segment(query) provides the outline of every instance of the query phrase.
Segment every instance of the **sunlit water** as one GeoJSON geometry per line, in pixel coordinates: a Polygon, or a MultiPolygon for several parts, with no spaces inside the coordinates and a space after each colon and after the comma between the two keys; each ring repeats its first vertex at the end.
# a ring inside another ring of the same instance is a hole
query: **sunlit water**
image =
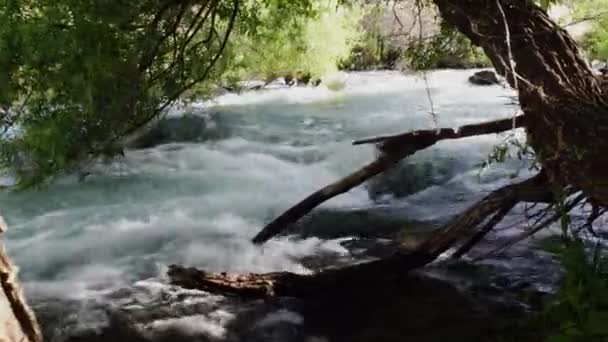
{"type": "MultiPolygon", "coordinates": [[[[167,264],[179,263],[211,270],[258,272],[281,270],[308,272],[297,260],[323,251],[346,252],[337,241],[312,238],[301,240],[278,238],[259,249],[250,243],[250,238],[272,218],[311,192],[373,159],[375,152],[371,146],[351,146],[352,139],[435,126],[425,85],[419,76],[387,72],[345,74],[346,89],[335,92],[324,87],[279,89],[221,96],[213,101],[194,105],[185,111],[204,117],[214,137],[203,142],[172,143],[141,150],[129,150],[121,161],[95,166],[93,174],[80,184],[75,177],[65,177],[44,190],[2,194],[0,198],[2,213],[10,227],[7,244],[11,255],[19,266],[30,298],[35,304],[57,299],[80,303],[101,302],[119,289],[140,288],[150,297],[161,291],[167,264]]],[[[368,208],[387,203],[398,208],[400,214],[418,221],[441,221],[461,210],[474,199],[516,177],[530,175],[526,163],[515,159],[480,173],[479,164],[485,160],[493,145],[503,142],[507,135],[491,135],[441,143],[412,157],[413,163],[429,163],[433,175],[419,192],[396,199],[387,194],[371,200],[368,187],[362,186],[325,204],[326,208],[368,208]]],[[[511,116],[516,112],[508,97],[511,92],[499,86],[478,87],[468,84],[469,71],[439,71],[429,74],[430,93],[438,127],[451,127],[511,116]]],[[[224,334],[221,317],[206,318],[217,331],[208,334],[224,334]]],[[[72,321],[91,321],[80,307],[79,314],[70,313],[72,321]]],[[[166,320],[149,324],[170,324],[166,320]]],[[[203,324],[195,319],[191,325],[203,324]]]]}

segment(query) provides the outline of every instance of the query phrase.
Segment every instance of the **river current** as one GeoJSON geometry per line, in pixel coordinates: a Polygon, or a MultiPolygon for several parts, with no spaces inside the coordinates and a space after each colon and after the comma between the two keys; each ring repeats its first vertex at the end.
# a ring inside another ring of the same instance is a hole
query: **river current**
{"type": "MultiPolygon", "coordinates": [[[[259,248],[249,241],[268,221],[308,194],[372,160],[377,153],[372,146],[351,146],[353,139],[425,128],[451,127],[512,116],[517,109],[511,102],[512,92],[500,86],[471,86],[467,80],[473,71],[444,70],[427,74],[431,101],[421,75],[392,72],[351,73],[339,76],[345,83],[345,89],[335,92],[324,87],[279,88],[221,96],[172,111],[170,118],[194,114],[203,131],[147,148],[131,149],[119,160],[95,164],[83,183],[75,176],[64,176],[43,190],[0,194],[0,207],[9,226],[7,248],[20,268],[27,295],[49,326],[47,336],[60,341],[76,331],[107,326],[109,310],[155,311],[164,306],[172,307],[153,317],[132,313],[144,331],[171,327],[213,340],[226,340],[228,323],[234,318],[234,303],[222,305],[224,298],[180,290],[167,285],[164,276],[168,264],[183,264],[213,271],[257,272],[276,271],[311,272],[300,260],[320,254],[349,255],[342,242],[351,235],[347,220],[326,218],[316,226],[325,229],[327,234],[310,233],[303,239],[280,237],[259,248]],[[176,304],[175,298],[189,292],[189,304],[176,304]]],[[[531,174],[529,161],[514,158],[483,170],[480,166],[494,146],[512,138],[508,133],[443,142],[410,158],[395,171],[323,204],[321,211],[342,213],[381,210],[399,219],[434,224],[442,222],[494,188],[531,174]]],[[[262,329],[282,320],[294,326],[303,325],[301,316],[279,305],[257,316],[255,326],[262,329]]],[[[375,218],[369,220],[362,229],[374,229],[375,218]]],[[[509,217],[506,224],[517,224],[516,217],[509,217]]]]}

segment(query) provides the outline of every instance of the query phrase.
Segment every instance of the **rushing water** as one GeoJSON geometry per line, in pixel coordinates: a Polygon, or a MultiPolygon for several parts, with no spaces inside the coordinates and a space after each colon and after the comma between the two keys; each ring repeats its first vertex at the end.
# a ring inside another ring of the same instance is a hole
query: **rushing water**
{"type": "MultiPolygon", "coordinates": [[[[30,299],[38,306],[57,302],[73,304],[63,307],[63,319],[83,324],[99,321],[98,316],[89,316],[91,303],[116,302],[112,305],[133,304],[134,289],[141,289],[138,305],[164,290],[163,275],[168,264],[177,263],[213,270],[256,272],[280,270],[307,272],[298,259],[327,252],[342,254],[348,253],[336,240],[325,240],[315,236],[302,240],[277,238],[262,248],[254,247],[248,240],[270,219],[312,191],[343,176],[372,159],[376,153],[371,146],[351,146],[352,139],[435,126],[424,82],[418,76],[387,72],[345,74],[346,89],[335,92],[324,87],[276,89],[240,94],[227,94],[170,115],[181,116],[184,111],[204,118],[206,133],[193,140],[128,151],[123,159],[109,164],[99,163],[82,184],[74,177],[64,177],[44,190],[2,194],[0,198],[2,213],[10,227],[7,244],[10,253],[18,264],[30,299]]],[[[389,179],[379,179],[324,204],[327,211],[394,207],[393,213],[406,220],[440,223],[486,192],[517,177],[530,175],[526,163],[515,159],[480,172],[479,164],[487,158],[492,146],[505,140],[506,135],[492,135],[440,143],[428,150],[417,154],[389,179]],[[395,192],[385,181],[403,189],[395,192]],[[421,177],[411,176],[412,169],[421,177]]],[[[499,86],[477,87],[467,84],[471,71],[436,71],[428,77],[438,127],[449,127],[512,116],[515,110],[508,97],[511,93],[499,86]]],[[[196,326],[208,335],[221,338],[228,315],[223,311],[214,311],[199,322],[194,315],[177,327],[196,326]]],[[[343,221],[335,220],[326,228],[348,233],[343,221]]],[[[162,327],[174,321],[150,319],[150,326],[162,327]]],[[[208,301],[221,301],[215,297],[206,297],[208,301]]]]}

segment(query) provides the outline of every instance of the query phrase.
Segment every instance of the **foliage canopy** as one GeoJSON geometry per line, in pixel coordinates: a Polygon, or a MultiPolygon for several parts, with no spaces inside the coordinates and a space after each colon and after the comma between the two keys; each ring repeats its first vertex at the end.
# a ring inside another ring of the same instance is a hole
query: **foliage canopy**
{"type": "Polygon", "coordinates": [[[329,70],[326,66],[313,65],[313,58],[325,53],[325,60],[334,59],[348,50],[344,42],[349,33],[344,30],[335,31],[334,38],[323,46],[309,38],[330,32],[336,16],[347,26],[342,13],[328,11],[328,7],[311,0],[218,0],[196,1],[154,0],[117,1],[101,0],[0,0],[0,69],[7,71],[0,76],[0,131],[3,135],[0,145],[0,167],[15,169],[22,185],[38,184],[59,173],[80,167],[83,160],[92,160],[101,156],[114,156],[122,152],[121,140],[164,113],[169,106],[189,95],[205,96],[217,83],[251,74],[253,69],[268,74],[275,70],[306,68],[321,74],[329,70]],[[270,67],[275,61],[287,61],[282,65],[270,67]]]}

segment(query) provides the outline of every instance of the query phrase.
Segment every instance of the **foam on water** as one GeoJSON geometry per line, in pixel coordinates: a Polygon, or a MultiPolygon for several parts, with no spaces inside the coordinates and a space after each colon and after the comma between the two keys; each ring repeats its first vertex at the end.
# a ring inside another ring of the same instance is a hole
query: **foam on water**
{"type": "MultiPolygon", "coordinates": [[[[248,241],[266,222],[314,190],[345,175],[373,159],[375,151],[369,146],[351,147],[351,140],[368,136],[434,127],[424,83],[418,76],[387,72],[344,74],[345,90],[334,92],[325,87],[278,89],[240,94],[227,94],[207,103],[200,103],[186,110],[208,117],[214,125],[226,128],[227,137],[203,143],[168,144],[148,149],[127,151],[124,160],[94,166],[94,174],[81,184],[72,177],[65,177],[44,190],[1,194],[2,213],[10,226],[7,244],[11,254],[20,266],[27,290],[32,298],[96,298],[144,279],[162,275],[167,264],[182,263],[210,270],[247,271],[257,272],[283,270],[306,272],[296,259],[323,251],[346,252],[337,242],[313,238],[300,241],[283,238],[273,240],[262,248],[255,247],[248,241]]],[[[492,146],[504,138],[494,135],[438,144],[435,148],[415,155],[413,160],[432,160],[439,157],[458,161],[453,180],[425,190],[404,200],[417,220],[434,219],[436,214],[456,211],[461,205],[446,211],[458,193],[472,194],[504,181],[518,167],[513,163],[498,167],[499,172],[484,182],[479,182],[478,165],[487,155],[492,146]]],[[[466,82],[471,71],[440,71],[429,74],[429,83],[440,126],[454,126],[511,116],[514,111],[507,98],[511,93],[500,87],[473,87],[466,82]]],[[[364,207],[373,205],[364,186],[326,203],[325,207],[364,207]]],[[[197,329],[207,329],[212,336],[223,335],[222,324],[227,316],[211,320],[207,326],[197,325],[197,329]]]]}

